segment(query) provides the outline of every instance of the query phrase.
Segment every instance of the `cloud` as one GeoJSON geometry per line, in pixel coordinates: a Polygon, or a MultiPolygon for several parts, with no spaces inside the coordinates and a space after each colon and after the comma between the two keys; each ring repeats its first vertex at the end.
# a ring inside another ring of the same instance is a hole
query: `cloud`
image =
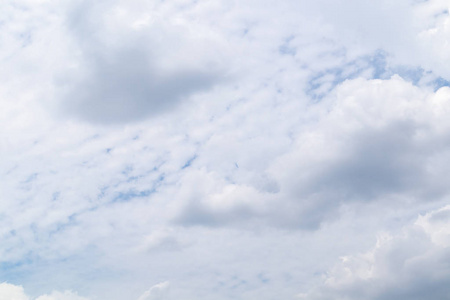
{"type": "Polygon", "coordinates": [[[382,49],[388,53],[388,60],[391,65],[400,65],[419,66],[427,70],[431,70],[445,78],[449,78],[448,68],[443,66],[443,62],[448,61],[448,46],[445,42],[449,37],[449,6],[447,1],[438,0],[424,1],[413,1],[401,0],[394,3],[390,1],[349,1],[344,5],[338,2],[325,0],[315,2],[315,7],[311,9],[327,23],[331,26],[337,40],[346,45],[349,51],[371,51],[382,49]]]}
{"type": "MultiPolygon", "coordinates": [[[[388,80],[369,80],[361,79],[349,80],[336,87],[336,91],[321,102],[310,107],[307,113],[316,117],[296,133],[295,142],[287,153],[274,157],[267,156],[259,161],[269,161],[266,167],[242,170],[250,158],[240,158],[238,153],[229,160],[225,159],[234,169],[223,170],[231,180],[224,180],[218,171],[188,171],[181,181],[183,186],[178,197],[187,201],[175,219],[182,224],[215,226],[259,222],[285,227],[316,229],[324,222],[335,219],[340,206],[347,203],[366,203],[385,200],[426,202],[442,200],[448,193],[442,180],[447,171],[435,162],[448,160],[448,138],[443,129],[449,126],[442,113],[448,109],[449,88],[445,87],[435,92],[425,92],[396,76],[388,80]],[[245,171],[250,172],[246,177],[238,177],[245,171]],[[265,177],[264,184],[260,186],[262,173],[265,177]]],[[[248,149],[252,146],[241,146],[248,149]]],[[[225,142],[230,145],[230,139],[225,142]]]]}
{"type": "MultiPolygon", "coordinates": [[[[408,199],[419,202],[438,201],[446,193],[442,188],[439,172],[444,171],[430,162],[430,158],[447,160],[447,142],[444,142],[440,127],[447,127],[447,121],[439,118],[436,114],[442,105],[447,105],[448,89],[443,89],[436,94],[426,95],[398,77],[383,81],[373,80],[360,80],[348,81],[337,87],[335,95],[328,104],[320,104],[316,107],[324,110],[317,122],[313,122],[297,136],[298,143],[292,152],[278,158],[270,170],[273,178],[279,181],[280,190],[287,194],[287,200],[300,210],[308,204],[311,210],[307,215],[311,217],[311,212],[325,216],[334,211],[344,203],[381,201],[385,199],[408,199]]],[[[320,222],[325,217],[318,217],[315,222],[320,222]]],[[[296,218],[301,219],[303,214],[299,214],[296,218]]]]}
{"type": "Polygon", "coordinates": [[[194,92],[211,87],[218,80],[218,75],[211,72],[194,71],[189,70],[166,74],[153,70],[148,64],[148,55],[132,50],[126,50],[108,59],[99,57],[87,67],[87,74],[83,74],[80,78],[72,80],[66,94],[65,100],[66,110],[79,116],[91,122],[102,123],[121,123],[141,120],[149,116],[154,116],[171,109],[194,92]]]}
{"type": "MultiPolygon", "coordinates": [[[[49,292],[60,286],[97,299],[137,299],[150,283],[171,279],[170,297],[180,299],[290,299],[299,289],[317,282],[322,274],[340,255],[368,250],[379,230],[389,230],[397,241],[402,238],[397,231],[419,213],[439,207],[448,201],[449,130],[448,45],[448,0],[412,1],[293,1],[275,2],[271,0],[217,1],[174,0],[170,1],[113,0],[97,1],[55,1],[7,0],[0,5],[0,79],[0,164],[2,197],[0,203],[0,271],[4,280],[18,283],[48,299],[81,297],[67,292],[49,292]]],[[[429,221],[422,226],[434,245],[445,244],[446,230],[429,221]]],[[[156,298],[161,289],[155,287],[142,297],[156,298]]],[[[446,220],[447,210],[433,215],[432,220],[446,220]]],[[[20,295],[24,295],[18,286],[12,287],[20,295]]],[[[419,236],[425,248],[430,246],[419,236]]]]}
{"type": "Polygon", "coordinates": [[[17,286],[7,283],[1,283],[0,286],[0,299],[5,300],[29,300],[29,297],[26,296],[22,287],[21,286],[17,286]]]}
{"type": "MultiPolygon", "coordinates": [[[[25,294],[23,287],[7,283],[3,282],[5,283],[0,283],[0,300],[30,300],[31,298],[25,294]]],[[[139,297],[138,300],[160,300],[167,299],[167,295],[169,287],[169,282],[163,282],[153,286],[139,297]]],[[[67,291],[61,292],[57,291],[53,291],[52,293],[39,296],[34,300],[89,300],[88,298],[82,297],[71,291],[67,291]]]]}
{"type": "Polygon", "coordinates": [[[56,80],[59,86],[59,95],[63,111],[90,122],[108,124],[134,122],[169,111],[194,93],[208,89],[223,79],[222,64],[217,57],[211,55],[216,47],[214,40],[202,35],[201,30],[194,34],[180,25],[171,24],[167,19],[163,22],[157,18],[149,22],[143,13],[137,10],[132,3],[117,1],[105,1],[91,6],[83,1],[73,7],[69,7],[67,25],[68,31],[74,39],[78,52],[66,69],[61,70],[56,80]]]}
{"type": "MultiPolygon", "coordinates": [[[[5,300],[30,300],[31,298],[25,294],[23,287],[7,283],[0,283],[0,299],[5,300]]],[[[81,297],[74,293],[69,291],[61,292],[54,291],[50,294],[37,297],[35,300],[88,300],[87,298],[81,297]]]]}
{"type": "Polygon", "coordinates": [[[168,299],[167,296],[168,290],[170,285],[167,281],[155,285],[153,286],[138,298],[138,300],[159,300],[168,299]]]}
{"type": "Polygon", "coordinates": [[[361,254],[343,257],[342,262],[336,265],[327,275],[323,285],[308,293],[300,295],[300,299],[320,300],[331,299],[425,299],[445,299],[450,291],[449,285],[450,279],[450,273],[448,247],[449,247],[448,230],[450,220],[448,216],[450,207],[447,206],[419,217],[415,223],[403,229],[403,233],[395,235],[385,234],[379,237],[377,244],[371,251],[361,254]]]}
{"type": "Polygon", "coordinates": [[[74,293],[69,291],[66,291],[63,293],[55,291],[48,295],[44,295],[40,296],[35,300],[88,300],[87,298],[81,297],[74,293]]]}

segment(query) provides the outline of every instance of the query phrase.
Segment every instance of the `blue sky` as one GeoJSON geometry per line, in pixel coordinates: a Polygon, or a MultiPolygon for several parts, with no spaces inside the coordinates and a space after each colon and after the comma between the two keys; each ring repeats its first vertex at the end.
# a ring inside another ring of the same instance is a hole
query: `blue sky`
{"type": "Polygon", "coordinates": [[[175,0],[171,1],[115,0],[91,1],[9,0],[0,3],[0,172],[0,300],[174,300],[283,299],[324,300],[445,299],[450,292],[450,269],[447,264],[450,244],[449,172],[450,110],[450,6],[447,0],[412,1],[326,0],[274,1],[270,0],[214,1],[175,0]]]}

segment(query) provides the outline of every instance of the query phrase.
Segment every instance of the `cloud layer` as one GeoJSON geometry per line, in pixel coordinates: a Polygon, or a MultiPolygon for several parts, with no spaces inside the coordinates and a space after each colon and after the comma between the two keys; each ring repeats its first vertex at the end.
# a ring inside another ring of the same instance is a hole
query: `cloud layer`
{"type": "Polygon", "coordinates": [[[449,3],[443,0],[417,1],[279,1],[263,0],[225,1],[162,1],[120,0],[84,1],[11,0],[0,4],[0,253],[0,299],[38,300],[95,299],[197,299],[219,300],[236,299],[294,299],[300,294],[306,299],[442,299],[448,292],[447,258],[450,142],[449,3]]]}

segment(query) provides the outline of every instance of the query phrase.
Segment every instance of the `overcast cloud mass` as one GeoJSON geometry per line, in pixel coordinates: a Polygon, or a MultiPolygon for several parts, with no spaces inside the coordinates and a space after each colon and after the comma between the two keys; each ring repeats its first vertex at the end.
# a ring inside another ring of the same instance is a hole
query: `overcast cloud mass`
{"type": "Polygon", "coordinates": [[[0,9],[0,300],[288,300],[441,300],[450,298],[450,29],[449,0],[316,0],[240,0],[169,0],[103,0],[99,1],[3,0],[0,9]]]}

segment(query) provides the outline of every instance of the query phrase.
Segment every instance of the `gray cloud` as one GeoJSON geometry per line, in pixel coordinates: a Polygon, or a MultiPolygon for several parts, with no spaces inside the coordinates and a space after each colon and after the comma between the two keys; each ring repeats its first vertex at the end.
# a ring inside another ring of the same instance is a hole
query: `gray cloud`
{"type": "Polygon", "coordinates": [[[439,231],[443,230],[449,233],[447,228],[449,221],[448,217],[444,222],[438,222],[434,220],[436,214],[448,213],[449,208],[445,207],[439,210],[433,211],[420,218],[414,225],[405,228],[403,233],[398,235],[380,237],[375,247],[367,253],[344,257],[342,262],[334,267],[329,273],[323,285],[306,294],[301,295],[299,299],[317,300],[340,299],[352,300],[361,299],[373,300],[408,299],[430,299],[435,300],[448,298],[450,291],[450,271],[448,247],[449,245],[447,241],[433,237],[434,233],[429,228],[439,231]]]}
{"type": "Polygon", "coordinates": [[[114,1],[89,6],[82,2],[70,10],[68,29],[77,45],[79,53],[75,59],[75,67],[66,68],[57,78],[60,88],[60,94],[63,110],[79,118],[95,123],[121,123],[137,121],[162,113],[174,108],[184,99],[196,92],[207,90],[223,78],[218,68],[209,60],[198,61],[182,46],[197,42],[186,37],[179,46],[176,39],[170,36],[181,36],[183,32],[175,32],[181,28],[168,29],[160,26],[155,28],[133,29],[131,24],[106,16],[112,13],[114,1]],[[161,66],[161,61],[172,60],[176,62],[169,68],[161,66]],[[115,20],[118,24],[112,31],[108,29],[115,20]],[[161,31],[157,35],[153,31],[161,31]],[[176,66],[178,60],[180,66],[176,66]]]}
{"type": "Polygon", "coordinates": [[[213,72],[190,70],[183,70],[163,75],[151,67],[149,61],[150,57],[142,51],[130,49],[111,55],[106,54],[107,58],[99,55],[90,58],[85,75],[68,83],[69,87],[66,92],[64,101],[65,109],[88,121],[102,123],[120,123],[141,120],[147,117],[164,112],[174,107],[184,98],[195,92],[209,88],[219,79],[219,75],[213,72]]]}
{"type": "Polygon", "coordinates": [[[306,190],[299,192],[309,194],[319,191],[330,190],[330,194],[334,194],[339,202],[341,198],[367,201],[391,193],[401,193],[405,191],[412,192],[424,175],[424,167],[418,160],[420,156],[420,145],[415,144],[414,137],[418,126],[411,122],[395,122],[380,129],[365,129],[352,136],[340,152],[342,155],[335,161],[323,162],[323,166],[318,166],[319,170],[305,186],[306,190]]]}
{"type": "Polygon", "coordinates": [[[233,206],[227,209],[222,209],[216,210],[211,206],[206,203],[202,203],[197,199],[189,202],[187,206],[183,207],[181,213],[177,215],[174,221],[176,224],[180,224],[184,226],[192,226],[199,225],[212,227],[216,227],[233,224],[234,223],[245,223],[254,220],[257,216],[250,205],[246,205],[244,204],[233,206]]]}
{"type": "MultiPolygon", "coordinates": [[[[188,180],[189,185],[198,186],[195,192],[184,195],[186,202],[175,217],[176,222],[188,226],[195,225],[212,226],[239,226],[251,224],[270,224],[278,227],[317,230],[325,222],[337,220],[339,211],[343,204],[381,202],[395,198],[398,204],[405,200],[423,204],[441,200],[449,193],[442,180],[447,172],[437,161],[446,161],[448,157],[448,137],[435,129],[445,124],[432,108],[447,90],[443,90],[426,98],[419,91],[403,80],[397,78],[383,81],[347,81],[338,87],[337,96],[317,104],[317,108],[324,112],[317,121],[297,135],[297,144],[262,171],[269,178],[264,185],[276,185],[277,189],[266,189],[255,183],[235,181],[233,172],[225,184],[211,189],[188,180]],[[232,194],[226,191],[232,186],[232,194]]],[[[204,173],[199,182],[207,183],[212,175],[204,173]]],[[[235,174],[241,172],[235,168],[235,174]]]]}

